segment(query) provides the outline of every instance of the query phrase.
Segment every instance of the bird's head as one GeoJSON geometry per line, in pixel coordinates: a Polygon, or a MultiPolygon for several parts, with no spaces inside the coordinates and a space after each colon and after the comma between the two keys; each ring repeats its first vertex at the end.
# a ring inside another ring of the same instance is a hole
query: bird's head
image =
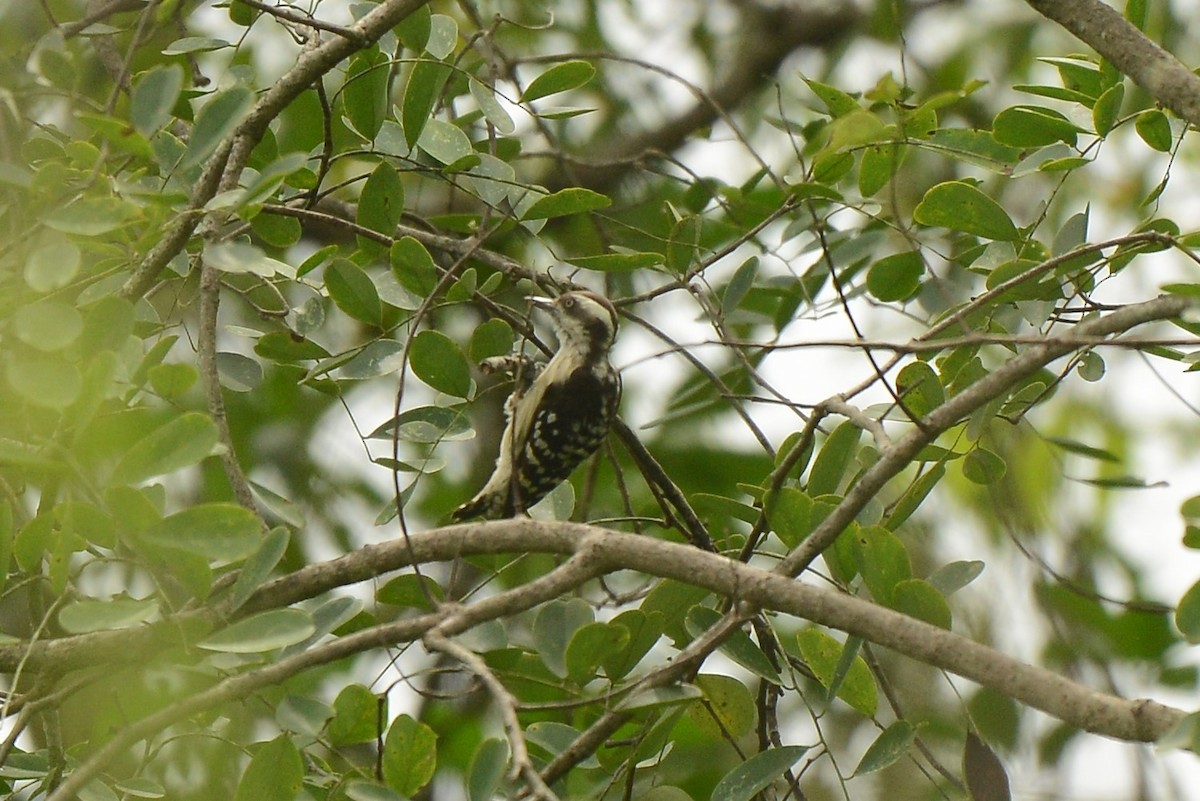
{"type": "Polygon", "coordinates": [[[611,302],[603,296],[587,290],[579,290],[565,293],[557,298],[534,297],[530,299],[536,306],[550,313],[559,341],[560,348],[577,348],[596,355],[606,354],[613,344],[617,328],[617,313],[611,302]]]}

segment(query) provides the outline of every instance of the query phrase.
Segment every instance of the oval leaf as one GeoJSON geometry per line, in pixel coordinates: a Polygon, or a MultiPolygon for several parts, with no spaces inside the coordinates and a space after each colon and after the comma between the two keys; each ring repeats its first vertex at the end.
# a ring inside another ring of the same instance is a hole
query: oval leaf
{"type": "Polygon", "coordinates": [[[330,263],[324,273],[325,285],[330,297],[341,310],[354,319],[378,326],[382,321],[382,306],[376,287],[362,268],[347,259],[339,258],[330,263]]]}
{"type": "Polygon", "coordinates": [[[406,797],[411,797],[432,779],[436,765],[436,735],[431,728],[407,715],[401,715],[392,722],[385,739],[382,763],[384,778],[390,787],[406,797]]]}
{"type": "Polygon", "coordinates": [[[882,258],[871,267],[867,275],[867,290],[879,300],[885,302],[902,301],[916,293],[920,286],[920,279],[924,272],[924,263],[919,252],[904,252],[882,258]]]}
{"type": "MultiPolygon", "coordinates": [[[[801,653],[820,683],[826,687],[830,687],[837,671],[844,646],[831,636],[816,628],[808,628],[797,633],[797,640],[801,653]]],[[[837,690],[837,696],[864,715],[873,716],[877,707],[878,692],[873,675],[862,656],[855,656],[854,660],[837,690]]]]}
{"type": "Polygon", "coordinates": [[[217,427],[207,415],[197,412],[188,412],[153,431],[132,445],[126,452],[113,473],[113,483],[133,484],[195,464],[210,455],[218,440],[217,427]]]}
{"type": "Polygon", "coordinates": [[[346,116],[357,132],[368,140],[373,140],[381,129],[388,112],[388,100],[389,58],[375,46],[355,54],[350,61],[343,93],[343,99],[346,116]]]}
{"type": "Polygon", "coordinates": [[[945,599],[930,582],[919,579],[910,579],[896,584],[890,605],[898,611],[949,631],[952,621],[951,609],[945,599]]]}
{"type": "Polygon", "coordinates": [[[216,94],[200,109],[188,141],[188,147],[178,167],[184,168],[200,164],[212,154],[224,139],[230,135],[250,112],[254,104],[254,93],[245,86],[237,85],[216,94]]]}
{"type": "Polygon", "coordinates": [[[577,88],[587,83],[595,76],[596,68],[586,61],[572,60],[552,67],[532,81],[521,96],[521,102],[529,102],[543,97],[577,88]]]}
{"type": "MultiPolygon", "coordinates": [[[[403,185],[396,170],[388,162],[381,162],[373,171],[365,183],[359,199],[356,223],[372,230],[390,237],[395,233],[396,226],[402,217],[405,197],[403,185]]],[[[359,246],[382,246],[359,236],[359,246]]]]}
{"type": "Polygon", "coordinates": [[[125,628],[146,622],[156,615],[158,610],[158,601],[152,598],[138,600],[122,598],[104,601],[90,599],[75,602],[63,607],[58,616],[59,623],[65,631],[75,634],[95,631],[125,628]]]}
{"type": "Polygon", "coordinates": [[[229,503],[211,503],[191,507],[154,523],[141,534],[145,541],[157,547],[180,550],[203,557],[211,561],[232,562],[242,560],[257,551],[262,539],[259,521],[254,513],[243,507],[229,503]]]}
{"type": "Polygon", "coordinates": [[[287,734],[281,734],[273,740],[259,746],[255,751],[236,789],[234,801],[291,801],[299,795],[304,776],[304,764],[300,753],[287,734]]]}
{"type": "Polygon", "coordinates": [[[1018,230],[1002,207],[973,185],[959,181],[949,181],[937,185],[928,190],[914,211],[914,219],[921,224],[961,231],[989,239],[1005,241],[1016,240],[1020,235],[1018,230]]]}
{"type": "Polygon", "coordinates": [[[130,105],[130,118],[137,130],[148,137],[168,122],[171,118],[171,112],[180,94],[183,84],[183,72],[179,64],[159,65],[140,76],[133,84],[130,105]]]}
{"type": "Polygon", "coordinates": [[[314,633],[315,627],[312,618],[308,613],[298,609],[286,608],[266,611],[239,621],[198,643],[199,647],[208,650],[231,653],[259,653],[276,650],[305,640],[314,633]]]}
{"type": "Polygon", "coordinates": [[[903,757],[915,738],[916,730],[910,723],[902,720],[892,724],[881,733],[866,751],[852,775],[858,776],[874,772],[889,766],[903,757]]]}
{"type": "Polygon", "coordinates": [[[526,210],[520,219],[529,220],[552,218],[591,211],[611,206],[611,199],[604,195],[582,187],[571,187],[540,198],[526,210]]]}
{"type": "Polygon", "coordinates": [[[426,330],[415,335],[409,347],[409,361],[414,373],[429,386],[437,390],[456,397],[468,397],[471,386],[470,369],[466,359],[458,345],[446,335],[436,331],[426,330]]]}
{"type": "Polygon", "coordinates": [[[745,762],[737,766],[720,780],[712,792],[711,801],[748,801],[781,776],[797,762],[809,749],[805,746],[784,746],[756,754],[745,762]]]}

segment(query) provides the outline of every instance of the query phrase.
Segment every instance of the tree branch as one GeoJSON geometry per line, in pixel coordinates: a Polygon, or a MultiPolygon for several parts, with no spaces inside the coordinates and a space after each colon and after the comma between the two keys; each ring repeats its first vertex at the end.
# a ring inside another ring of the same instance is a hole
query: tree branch
{"type": "Polygon", "coordinates": [[[203,208],[216,193],[225,175],[237,176],[240,172],[243,160],[262,137],[268,125],[289,103],[346,57],[374,42],[410,14],[425,4],[429,0],[385,0],[347,29],[354,35],[340,35],[314,48],[303,50],[294,65],[259,98],[251,112],[208,162],[184,211],[167,229],[157,245],[145,256],[121,289],[120,295],[126,299],[141,297],[152,288],[161,270],[183,248],[203,217],[203,208]],[[231,153],[237,153],[240,157],[231,159],[231,153]]]}
{"type": "MultiPolygon", "coordinates": [[[[110,747],[118,750],[187,715],[245,695],[303,670],[376,647],[417,638],[443,622],[451,610],[457,618],[448,635],[533,606],[581,584],[586,579],[623,568],[693,584],[741,603],[733,618],[769,609],[837,629],[991,688],[1080,729],[1124,740],[1152,741],[1160,737],[1184,716],[1182,711],[1147,700],[1132,701],[1098,692],[1040,667],[1029,665],[980,643],[853,596],[799,582],[779,572],[761,569],[685,545],[615,532],[581,524],[517,519],[451,526],[364,548],[345,556],[298,570],[263,587],[246,606],[283,605],[411,564],[454,559],[465,555],[539,552],[582,556],[533,582],[474,604],[357,632],[255,671],[234,677],[167,710],[131,725],[110,747]]],[[[31,660],[42,663],[54,642],[32,646],[31,660]]]]}
{"type": "Polygon", "coordinates": [[[1054,21],[1086,43],[1164,105],[1194,126],[1200,127],[1200,78],[1183,63],[1146,36],[1113,8],[1097,0],[1027,0],[1028,4],[1041,14],[1054,21]]]}
{"type": "MultiPolygon", "coordinates": [[[[776,572],[790,576],[798,575],[845,530],[871,499],[875,498],[885,485],[911,462],[918,452],[945,431],[984,405],[1053,361],[1075,351],[1078,347],[1069,340],[1046,340],[1032,346],[934,409],[908,434],[895,442],[865,473],[814,531],[776,567],[776,572]]],[[[1153,300],[1124,307],[1107,315],[1082,322],[1075,326],[1073,333],[1081,337],[1104,336],[1125,331],[1143,323],[1175,317],[1194,305],[1193,300],[1179,296],[1163,296],[1153,300]]]]}

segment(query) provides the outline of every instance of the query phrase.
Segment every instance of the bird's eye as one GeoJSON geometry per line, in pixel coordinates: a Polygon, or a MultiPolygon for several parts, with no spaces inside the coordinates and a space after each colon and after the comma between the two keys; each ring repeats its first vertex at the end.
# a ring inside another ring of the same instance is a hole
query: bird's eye
{"type": "Polygon", "coordinates": [[[572,308],[576,302],[575,298],[571,296],[568,296],[562,299],[561,304],[564,308],[572,308]]]}

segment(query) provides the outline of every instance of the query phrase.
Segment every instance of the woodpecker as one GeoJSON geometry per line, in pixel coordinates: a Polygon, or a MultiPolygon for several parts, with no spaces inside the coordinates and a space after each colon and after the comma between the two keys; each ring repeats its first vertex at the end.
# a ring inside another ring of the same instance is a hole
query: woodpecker
{"type": "Polygon", "coordinates": [[[573,291],[556,298],[531,298],[534,305],[550,313],[559,347],[547,364],[541,365],[524,356],[506,356],[485,360],[480,367],[486,372],[504,370],[513,373],[516,384],[505,405],[506,424],[494,473],[478,494],[451,514],[455,521],[476,517],[493,519],[508,518],[524,512],[570,475],[574,468],[597,449],[607,435],[621,396],[621,378],[608,359],[617,329],[617,311],[607,299],[590,291],[573,291]]]}

